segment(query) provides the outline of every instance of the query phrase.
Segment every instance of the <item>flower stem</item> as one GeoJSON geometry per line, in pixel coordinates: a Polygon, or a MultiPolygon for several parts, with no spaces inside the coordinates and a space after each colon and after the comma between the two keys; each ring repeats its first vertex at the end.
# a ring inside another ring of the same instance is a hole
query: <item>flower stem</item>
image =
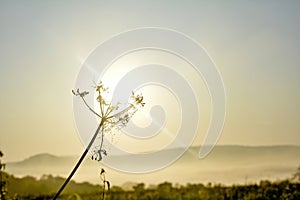
{"type": "Polygon", "coordinates": [[[86,155],[90,149],[96,138],[99,132],[103,125],[103,121],[102,119],[95,133],[90,142],[83,153],[75,166],[68,177],[53,198],[53,200],[56,200],[61,193],[64,189],[71,179],[72,177],[75,173],[82,162],[86,155]]]}

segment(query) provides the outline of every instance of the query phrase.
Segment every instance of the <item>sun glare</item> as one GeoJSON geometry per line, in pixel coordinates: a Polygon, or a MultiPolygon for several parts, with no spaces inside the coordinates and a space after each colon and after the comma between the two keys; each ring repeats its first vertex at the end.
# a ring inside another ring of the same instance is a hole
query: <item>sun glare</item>
{"type": "MultiPolygon", "coordinates": [[[[181,123],[181,116],[180,103],[176,97],[176,95],[166,88],[159,85],[150,84],[140,85],[133,89],[134,90],[142,94],[144,98],[145,106],[137,113],[132,117],[132,123],[137,126],[142,128],[146,128],[153,123],[154,125],[163,123],[161,122],[157,122],[155,118],[153,119],[151,115],[151,108],[158,105],[164,110],[165,118],[166,119],[162,128],[158,128],[159,131],[155,133],[150,137],[146,138],[139,138],[138,134],[133,137],[130,133],[126,133],[126,129],[116,135],[118,143],[112,145],[116,145],[124,151],[135,153],[140,153],[156,151],[164,148],[173,141],[177,134],[181,123]]],[[[190,65],[186,63],[180,58],[174,55],[165,52],[150,50],[142,50],[125,55],[119,58],[108,67],[101,78],[101,80],[105,85],[109,87],[110,92],[107,98],[111,100],[113,92],[116,88],[120,80],[128,73],[132,70],[138,67],[150,64],[156,64],[173,67],[175,71],[179,70],[182,75],[188,79],[186,81],[192,82],[189,84],[197,84],[204,92],[201,91],[201,99],[206,106],[210,104],[208,95],[205,86],[200,76],[200,84],[199,81],[199,77],[195,77],[195,74],[190,65]]],[[[97,108],[97,101],[95,101],[95,105],[97,108]]],[[[204,111],[210,109],[205,107],[204,111]]],[[[124,99],[122,103],[127,103],[124,99]]]]}

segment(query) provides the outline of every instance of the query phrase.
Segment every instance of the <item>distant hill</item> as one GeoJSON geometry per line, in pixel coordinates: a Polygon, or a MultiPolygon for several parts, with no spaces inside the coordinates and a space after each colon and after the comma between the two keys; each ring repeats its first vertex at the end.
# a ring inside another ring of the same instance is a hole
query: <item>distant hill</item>
{"type": "Polygon", "coordinates": [[[78,157],[74,156],[57,156],[46,153],[42,153],[44,154],[38,154],[25,159],[22,161],[15,162],[11,162],[7,164],[8,166],[21,167],[32,166],[36,165],[43,166],[54,166],[68,164],[74,161],[78,157]]]}
{"type": "MultiPolygon", "coordinates": [[[[155,184],[165,181],[169,181],[175,183],[200,182],[204,183],[211,182],[230,184],[235,183],[255,182],[264,179],[268,179],[272,180],[288,178],[292,175],[300,164],[300,146],[262,146],[258,147],[238,146],[216,146],[210,154],[205,159],[199,160],[197,156],[199,151],[199,147],[192,147],[178,160],[170,166],[164,169],[148,174],[130,174],[119,172],[104,166],[100,163],[87,158],[73,178],[77,181],[86,181],[98,184],[100,183],[99,174],[101,167],[107,168],[107,176],[114,185],[121,185],[126,182],[144,182],[148,184],[155,184]]],[[[29,175],[39,177],[45,174],[51,174],[55,176],[59,176],[66,177],[69,173],[79,157],[75,156],[65,156],[61,157],[48,154],[39,154],[28,158],[22,161],[7,163],[6,171],[17,176],[22,176],[29,175]]],[[[122,156],[118,157],[126,162],[130,162],[130,157],[122,156]]],[[[166,153],[174,150],[165,150],[166,153]]]]}

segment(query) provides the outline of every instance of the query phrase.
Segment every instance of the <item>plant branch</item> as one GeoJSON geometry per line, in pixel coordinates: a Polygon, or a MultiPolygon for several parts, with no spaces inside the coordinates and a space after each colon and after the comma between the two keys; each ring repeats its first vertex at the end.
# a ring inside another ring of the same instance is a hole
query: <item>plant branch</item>
{"type": "Polygon", "coordinates": [[[86,148],[82,155],[73,169],[70,174],[61,187],[58,191],[53,198],[53,200],[56,200],[60,194],[64,189],[71,179],[82,162],[86,155],[90,149],[96,138],[99,132],[103,125],[103,121],[102,119],[96,131],[95,132],[95,133],[90,142],[86,148]]]}
{"type": "Polygon", "coordinates": [[[132,108],[133,107],[135,106],[131,104],[129,105],[131,106],[129,106],[123,110],[111,116],[110,116],[107,118],[105,119],[110,119],[118,116],[124,113],[125,112],[126,112],[132,108]]]}
{"type": "MultiPolygon", "coordinates": [[[[84,92],[80,93],[79,90],[78,88],[75,94],[75,92],[73,89],[72,92],[75,96],[80,96],[84,103],[88,108],[91,112],[92,112],[97,116],[101,118],[102,118],[101,116],[88,105],[84,98],[85,95],[89,94],[89,92],[84,92]]],[[[103,117],[103,114],[102,115],[103,117]]]]}
{"type": "Polygon", "coordinates": [[[84,97],[81,97],[85,104],[89,109],[89,110],[99,117],[102,118],[102,117],[89,106],[85,100],[84,97]]]}

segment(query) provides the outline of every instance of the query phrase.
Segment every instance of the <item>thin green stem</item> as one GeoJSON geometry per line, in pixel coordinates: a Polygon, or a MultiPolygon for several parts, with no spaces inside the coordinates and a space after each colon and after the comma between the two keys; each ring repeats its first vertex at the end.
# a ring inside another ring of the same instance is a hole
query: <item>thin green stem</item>
{"type": "Polygon", "coordinates": [[[103,182],[103,189],[102,196],[102,200],[105,200],[105,179],[103,182]]]}
{"type": "Polygon", "coordinates": [[[130,106],[121,111],[120,112],[108,117],[107,119],[110,119],[118,116],[129,110],[133,107],[135,106],[131,104],[130,105],[130,106]]]}
{"type": "Polygon", "coordinates": [[[81,97],[85,104],[89,109],[89,110],[99,117],[102,118],[102,117],[89,106],[85,100],[84,97],[81,97]]]}
{"type": "MultiPolygon", "coordinates": [[[[103,146],[104,132],[104,126],[102,126],[101,129],[101,137],[100,150],[101,151],[103,146]]],[[[104,122],[105,118],[104,120],[103,118],[103,124],[104,122]]]]}
{"type": "Polygon", "coordinates": [[[82,155],[73,169],[68,177],[58,191],[53,198],[53,200],[56,200],[61,193],[64,189],[71,179],[72,177],[75,173],[82,162],[86,155],[90,149],[96,138],[99,132],[103,125],[103,121],[102,119],[95,133],[90,142],[86,148],[82,155]]]}
{"type": "Polygon", "coordinates": [[[112,106],[112,103],[110,103],[106,110],[105,114],[103,115],[106,117],[114,110],[112,106]]]}

